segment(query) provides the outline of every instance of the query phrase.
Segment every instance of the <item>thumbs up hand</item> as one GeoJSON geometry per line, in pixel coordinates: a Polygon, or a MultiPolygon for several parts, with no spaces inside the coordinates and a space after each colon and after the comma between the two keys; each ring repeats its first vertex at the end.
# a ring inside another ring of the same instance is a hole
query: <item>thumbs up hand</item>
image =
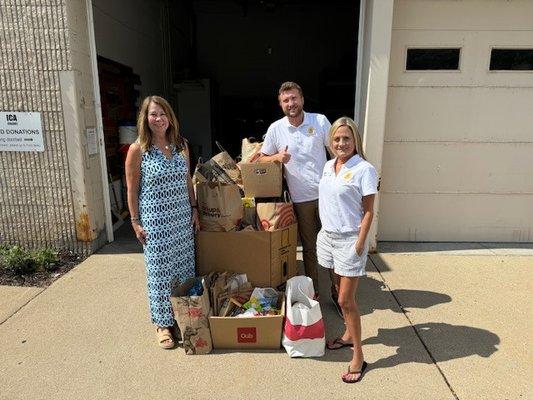
{"type": "Polygon", "coordinates": [[[287,145],[284,150],[281,151],[277,153],[278,158],[277,156],[278,161],[285,164],[286,163],[290,160],[291,156],[289,152],[288,151],[288,145],[287,145]]]}

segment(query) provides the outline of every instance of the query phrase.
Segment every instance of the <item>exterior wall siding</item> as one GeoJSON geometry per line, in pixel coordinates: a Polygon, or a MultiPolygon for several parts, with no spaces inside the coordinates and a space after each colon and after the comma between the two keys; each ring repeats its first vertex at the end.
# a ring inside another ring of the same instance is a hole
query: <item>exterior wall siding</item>
{"type": "Polygon", "coordinates": [[[533,99],[533,71],[492,72],[488,70],[491,46],[533,48],[532,1],[470,0],[466,1],[396,0],[394,12],[386,128],[384,145],[379,232],[379,240],[420,241],[484,241],[533,242],[533,114],[530,109],[533,99]],[[461,47],[460,71],[405,71],[406,47],[461,47]]]}

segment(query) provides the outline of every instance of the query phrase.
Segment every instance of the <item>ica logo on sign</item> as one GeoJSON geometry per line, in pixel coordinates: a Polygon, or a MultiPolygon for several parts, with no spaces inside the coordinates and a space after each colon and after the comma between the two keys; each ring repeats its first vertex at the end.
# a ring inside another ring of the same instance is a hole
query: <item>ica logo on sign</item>
{"type": "Polygon", "coordinates": [[[16,114],[6,114],[7,125],[17,125],[17,118],[16,114]]]}
{"type": "Polygon", "coordinates": [[[256,343],[257,341],[256,327],[243,327],[241,328],[237,328],[237,342],[240,343],[256,343]]]}

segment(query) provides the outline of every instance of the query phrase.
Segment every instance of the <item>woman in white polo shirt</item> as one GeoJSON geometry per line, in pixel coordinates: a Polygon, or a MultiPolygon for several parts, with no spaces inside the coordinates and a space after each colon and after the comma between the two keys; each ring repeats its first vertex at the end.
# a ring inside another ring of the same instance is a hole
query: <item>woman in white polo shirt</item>
{"type": "Polygon", "coordinates": [[[335,158],[326,162],[319,185],[319,209],[322,228],[317,237],[317,254],[318,262],[322,267],[333,269],[335,282],[339,296],[338,301],[342,309],[346,327],[343,335],[327,343],[328,349],[333,350],[345,347],[353,347],[353,356],[346,373],[342,374],[342,380],[347,383],[354,383],[360,380],[367,365],[363,356],[361,342],[361,327],[360,316],[355,298],[360,276],[364,276],[368,250],[367,237],[373,217],[373,206],[378,180],[376,171],[372,165],[366,161],[362,149],[362,143],[357,127],[352,119],[343,117],[334,122],[329,131],[329,146],[335,158]]]}

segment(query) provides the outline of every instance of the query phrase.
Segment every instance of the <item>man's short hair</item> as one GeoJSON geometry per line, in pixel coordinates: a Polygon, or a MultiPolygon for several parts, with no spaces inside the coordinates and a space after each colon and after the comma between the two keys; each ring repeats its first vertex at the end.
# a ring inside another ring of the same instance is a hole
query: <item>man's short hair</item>
{"type": "Polygon", "coordinates": [[[287,81],[287,82],[282,83],[278,92],[278,96],[287,91],[296,89],[303,98],[303,92],[300,86],[296,83],[291,81],[287,81]]]}

